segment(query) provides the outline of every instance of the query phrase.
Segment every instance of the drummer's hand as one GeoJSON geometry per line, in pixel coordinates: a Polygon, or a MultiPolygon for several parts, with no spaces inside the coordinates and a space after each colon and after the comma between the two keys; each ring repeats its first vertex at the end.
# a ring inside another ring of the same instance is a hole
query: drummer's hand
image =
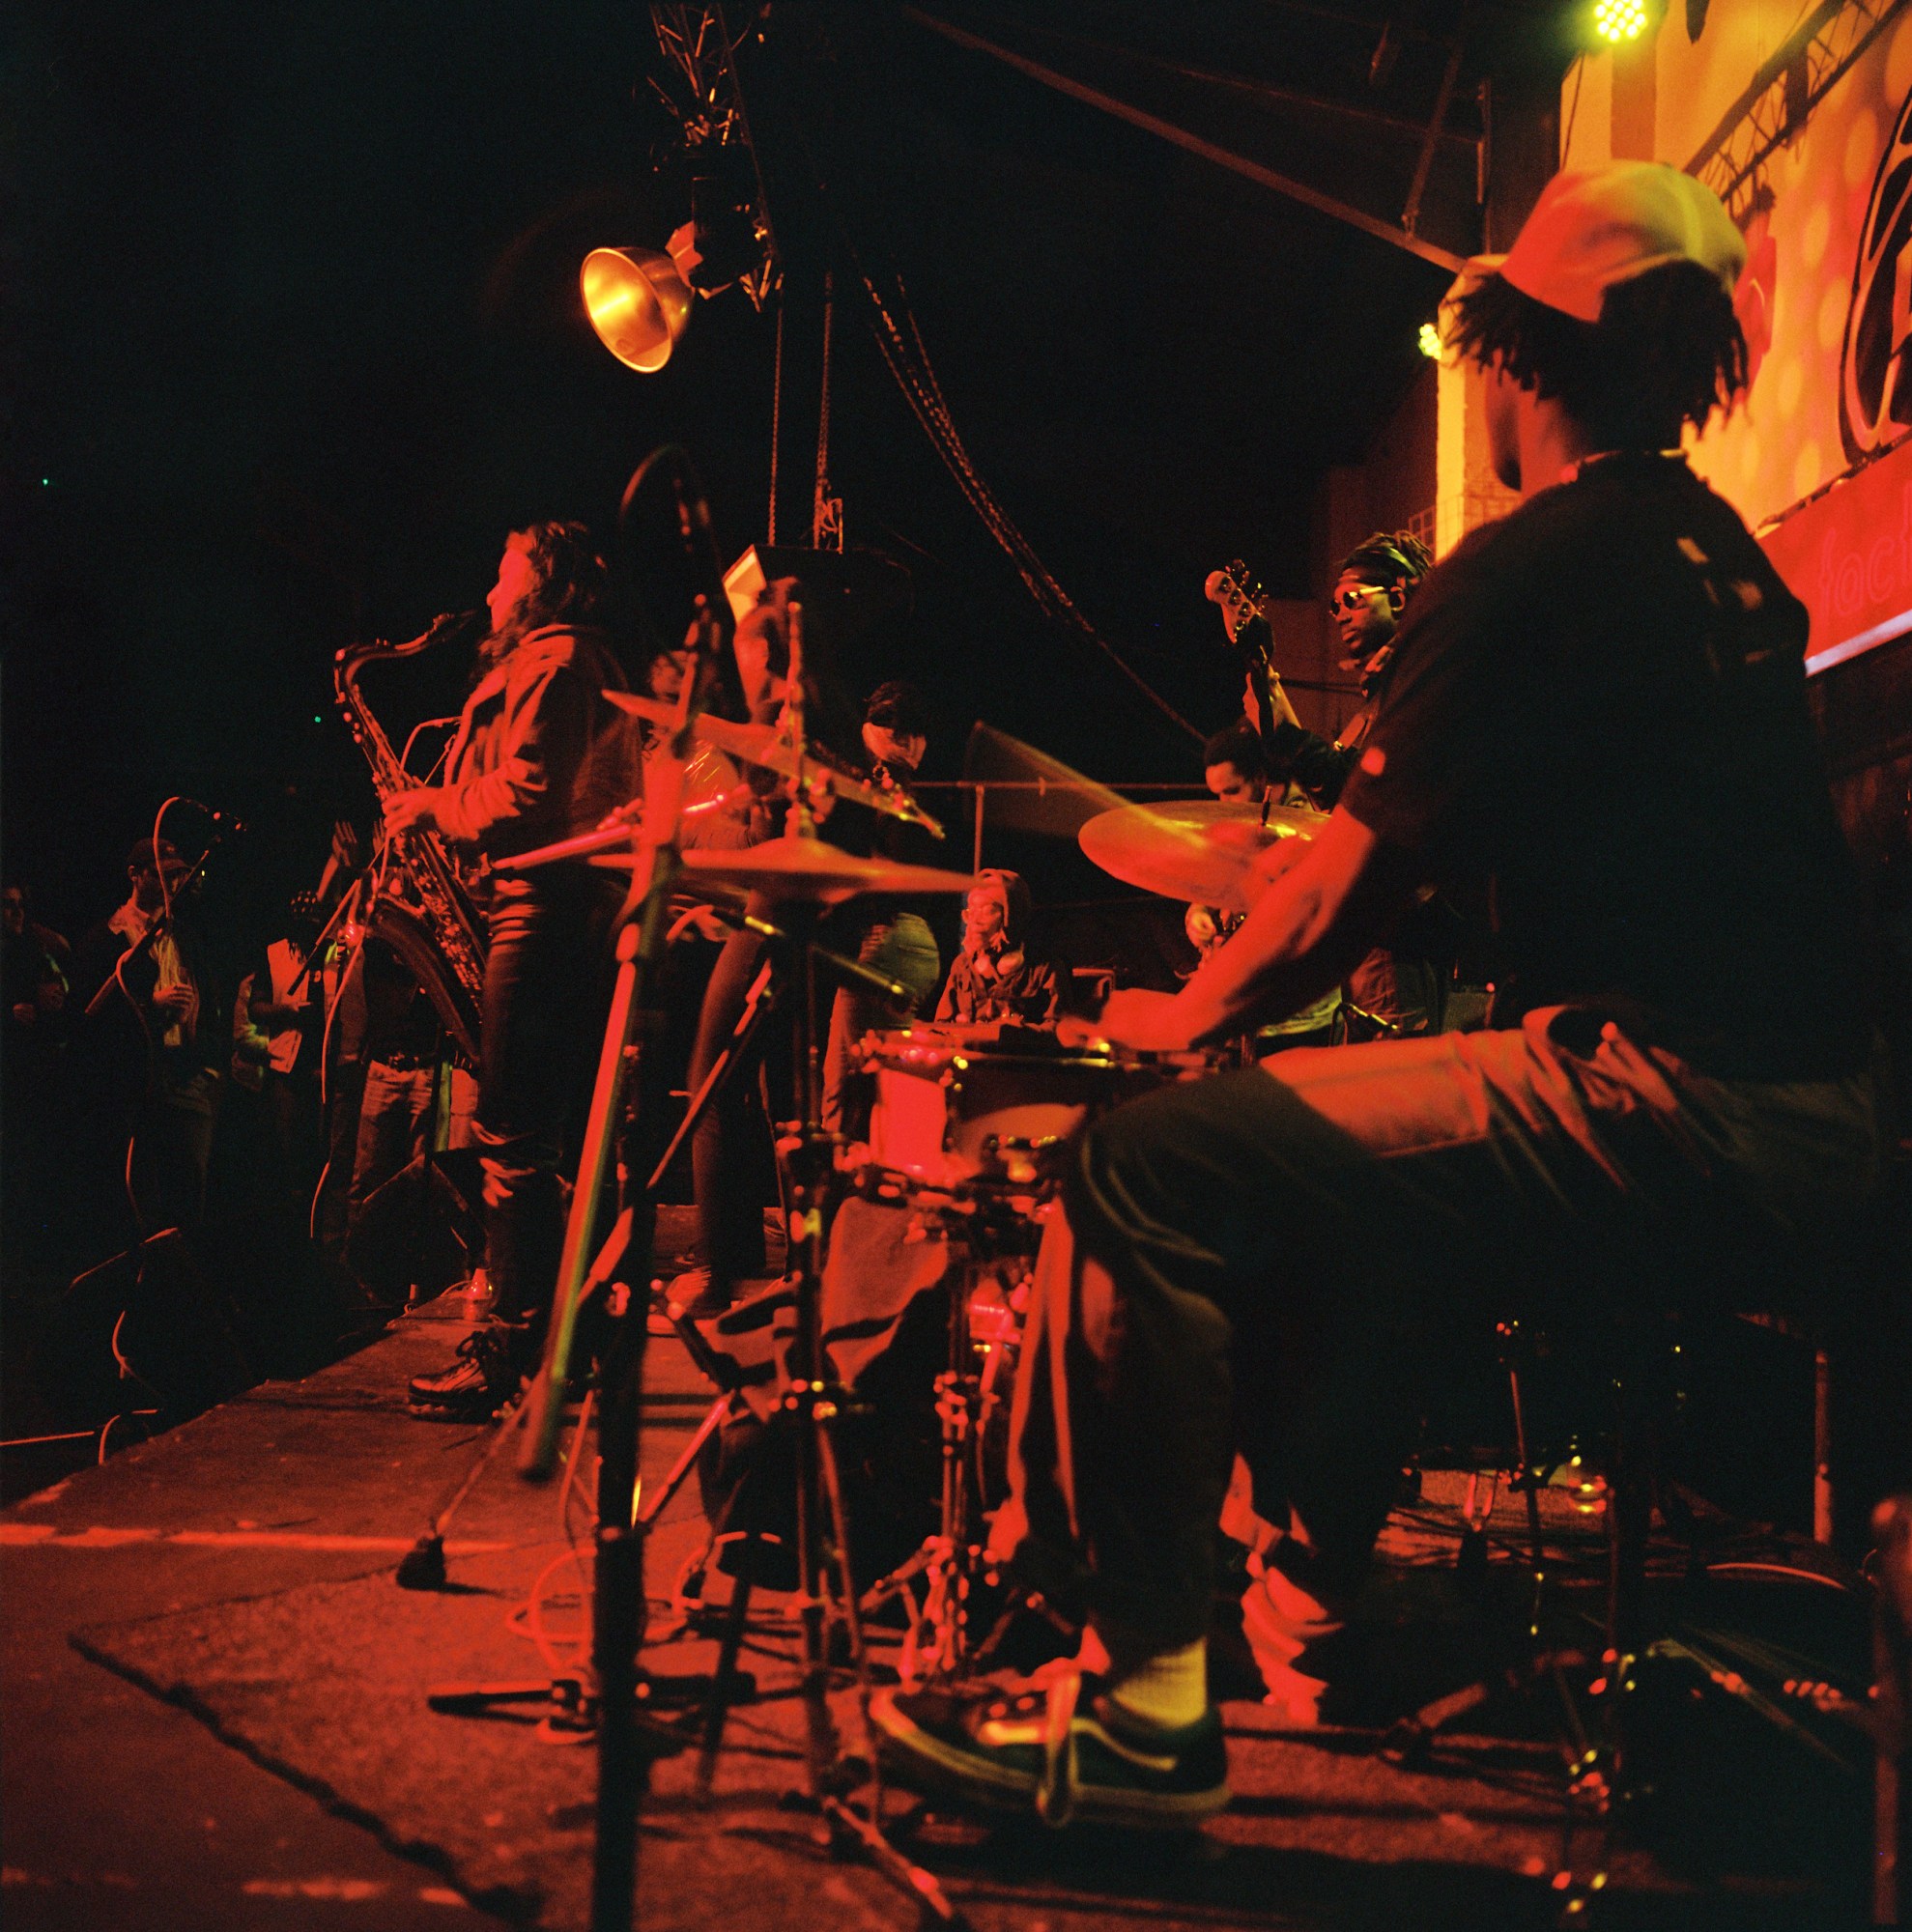
{"type": "Polygon", "coordinates": [[[1217,942],[1220,936],[1214,912],[1209,907],[1196,903],[1189,904],[1184,913],[1184,932],[1191,945],[1204,956],[1217,942]]]}
{"type": "Polygon", "coordinates": [[[1187,1009],[1178,995],[1132,987],[1112,992],[1095,1028],[1098,1034],[1111,1042],[1143,1051],[1157,1052],[1184,1052],[1193,1045],[1191,1023],[1187,1009]]]}

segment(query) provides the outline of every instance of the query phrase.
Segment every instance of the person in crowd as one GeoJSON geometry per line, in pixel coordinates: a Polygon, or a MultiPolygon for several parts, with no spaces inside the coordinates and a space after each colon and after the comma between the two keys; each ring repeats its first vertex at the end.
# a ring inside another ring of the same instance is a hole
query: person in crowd
{"type": "Polygon", "coordinates": [[[23,1235],[26,1227],[48,1231],[64,1218],[61,1199],[67,1179],[59,1173],[67,1129],[68,1048],[71,1018],[71,996],[75,971],[73,950],[60,933],[33,919],[27,885],[15,879],[5,885],[0,917],[0,1105],[4,1105],[4,1125],[0,1127],[0,1184],[4,1184],[10,1238],[23,1235]]]}
{"type": "Polygon", "coordinates": [[[1029,943],[1033,902],[1027,884],[1017,871],[985,867],[964,902],[962,942],[936,1009],[935,1020],[965,1025],[1005,1023],[1029,1028],[1054,1028],[1061,1013],[1063,974],[1056,961],[1033,952],[1029,943]]]}
{"type": "Polygon", "coordinates": [[[190,868],[170,841],[143,838],[127,855],[128,896],[111,916],[83,938],[78,951],[76,999],[84,994],[92,1046],[120,1100],[128,1152],[124,1169],[127,1191],[141,1233],[196,1226],[203,1212],[220,1083],[229,1050],[224,1013],[197,916],[190,868]]]}
{"type": "Polygon", "coordinates": [[[0,980],[10,1039],[23,1038],[28,1029],[43,1035],[63,1030],[74,971],[74,952],[64,936],[32,917],[29,891],[23,882],[8,882],[0,895],[0,980]]]}
{"type": "MultiPolygon", "coordinates": [[[[1223,802],[1261,808],[1274,786],[1265,763],[1261,736],[1244,721],[1238,721],[1207,741],[1203,753],[1205,781],[1212,795],[1223,802]]],[[[1337,1019],[1342,1004],[1341,988],[1334,988],[1297,1013],[1270,1022],[1257,1031],[1253,1046],[1256,1053],[1279,1051],[1300,1045],[1326,1045],[1337,1037],[1337,1019]]],[[[1197,903],[1189,905],[1184,914],[1184,931],[1200,961],[1206,961],[1241,923],[1242,914],[1197,903]]]]}

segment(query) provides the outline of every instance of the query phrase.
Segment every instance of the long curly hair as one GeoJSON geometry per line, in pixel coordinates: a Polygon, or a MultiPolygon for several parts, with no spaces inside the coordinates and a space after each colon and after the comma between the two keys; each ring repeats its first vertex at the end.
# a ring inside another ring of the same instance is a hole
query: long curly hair
{"type": "Polygon", "coordinates": [[[524,611],[529,626],[557,623],[584,624],[601,619],[611,587],[609,571],[585,526],[577,521],[542,521],[514,532],[512,540],[523,545],[531,563],[535,585],[524,611]]]}

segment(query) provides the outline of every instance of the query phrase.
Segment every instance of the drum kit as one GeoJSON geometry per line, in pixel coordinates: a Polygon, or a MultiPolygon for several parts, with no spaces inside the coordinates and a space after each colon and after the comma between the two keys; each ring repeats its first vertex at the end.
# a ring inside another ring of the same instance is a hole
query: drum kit
{"type": "MultiPolygon", "coordinates": [[[[1211,1069],[1207,1055],[1138,1057],[1099,1041],[1071,1050],[1042,1030],[913,1025],[867,1036],[856,1055],[875,1093],[867,1141],[848,1146],[823,1128],[817,987],[827,972],[899,995],[905,989],[817,944],[825,910],[860,895],[966,894],[971,874],[848,853],[814,837],[813,811],[826,796],[942,832],[916,803],[821,756],[805,741],[800,711],[784,726],[747,725],[609,691],[611,700],[669,731],[679,772],[699,742],[787,780],[793,800],[785,835],[739,850],[677,849],[675,825],[645,827],[646,802],[635,801],[595,831],[499,862],[494,869],[515,873],[564,861],[630,871],[635,882],[618,946],[619,969],[544,1359],[528,1396],[520,1471],[536,1480],[552,1472],[580,1307],[593,1292],[623,1307],[616,1286],[642,1262],[642,1204],[625,1203],[610,1240],[592,1257],[641,1027],[644,962],[653,957],[665,896],[689,891],[769,942],[770,972],[788,988],[797,1116],[778,1136],[796,1321],[781,1405],[795,1430],[798,1595],[811,1802],[887,1870],[899,1861],[875,1822],[846,1806],[827,1692],[833,1625],[861,1667],[863,1613],[895,1602],[907,1612],[904,1669],[916,1679],[953,1676],[984,1665],[991,1640],[971,1629],[971,1609],[990,1577],[987,1520],[1005,1491],[1004,1419],[1033,1261],[1059,1184],[1058,1153],[1086,1118],[1151,1089],[1211,1069]],[[935,1531],[916,1554],[865,1591],[856,1582],[832,1425],[854,1396],[839,1385],[824,1350],[821,1311],[827,1227],[851,1195],[909,1218],[910,1228],[947,1242],[947,1354],[935,1389],[943,1470],[935,1531]]],[[[642,1342],[622,1339],[599,1354],[599,1525],[594,1610],[600,1763],[598,1889],[605,1902],[628,1898],[634,1845],[628,1812],[642,1787],[644,1742],[633,1725],[642,1625],[642,1538],[657,1499],[635,1505],[642,1342]]],[[[1151,891],[1240,910],[1251,902],[1256,863],[1279,839],[1307,837],[1313,814],[1206,803],[1106,810],[1080,828],[1083,851],[1109,874],[1151,891]]],[[[709,1762],[735,1657],[731,1630],[704,1720],[709,1762]]],[[[927,1877],[903,1867],[892,1876],[920,1894],[927,1877]]],[[[692,1113],[713,1098],[708,1081],[692,1113]]]]}
{"type": "MultiPolygon", "coordinates": [[[[957,1261],[947,1276],[949,1356],[936,1387],[945,1473],[937,1531],[909,1562],[860,1594],[865,1610],[901,1598],[910,1611],[909,1675],[955,1675],[972,1664],[975,1646],[965,1604],[986,1561],[981,1539],[1004,1487],[1003,1458],[985,1459],[1019,1346],[1027,1278],[1058,1183],[1057,1154],[1086,1119],[1161,1085],[1214,1070],[1213,1054],[1138,1055],[1097,1040],[1070,1050],[1051,1032],[1008,1024],[953,1026],[920,1022],[865,1036],[852,1059],[875,1091],[866,1141],[842,1147],[820,1127],[815,991],[816,966],[896,996],[903,989],[817,945],[814,926],[824,910],[863,895],[965,894],[976,881],[967,873],[848,853],[802,829],[793,810],[791,832],[745,848],[678,853],[675,888],[719,903],[745,903],[753,929],[781,941],[785,971],[797,974],[797,1097],[803,1118],[785,1129],[779,1149],[791,1213],[793,1278],[820,1282],[822,1238],[834,1203],[851,1194],[910,1216],[913,1235],[940,1238],[957,1261]]],[[[1309,838],[1324,817],[1305,808],[1203,800],[1118,806],[1090,817],[1077,834],[1083,853],[1111,877],[1154,893],[1241,914],[1253,902],[1257,863],[1283,840],[1309,838]]],[[[877,786],[783,727],[697,716],[690,726],[700,743],[809,790],[942,834],[942,828],[906,793],[877,786]]],[[[499,872],[522,872],[565,860],[628,872],[643,801],[637,801],[596,830],[497,864],[499,872]]],[[[839,1403],[847,1394],[829,1385],[813,1294],[801,1297],[795,1370],[839,1403]]],[[[674,720],[673,706],[608,690],[616,706],[661,728],[674,720]]],[[[671,1144],[680,1147],[714,1095],[705,1089],[671,1144]]]]}

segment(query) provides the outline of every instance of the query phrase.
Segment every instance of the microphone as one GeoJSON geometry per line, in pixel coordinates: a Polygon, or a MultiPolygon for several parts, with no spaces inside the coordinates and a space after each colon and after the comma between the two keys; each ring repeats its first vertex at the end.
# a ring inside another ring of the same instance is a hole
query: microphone
{"type": "Polygon", "coordinates": [[[618,534],[629,545],[667,519],[684,570],[683,585],[691,594],[701,595],[720,632],[727,633],[733,623],[708,500],[695,465],[682,445],[663,444],[649,454],[631,476],[619,503],[618,534]]]}

